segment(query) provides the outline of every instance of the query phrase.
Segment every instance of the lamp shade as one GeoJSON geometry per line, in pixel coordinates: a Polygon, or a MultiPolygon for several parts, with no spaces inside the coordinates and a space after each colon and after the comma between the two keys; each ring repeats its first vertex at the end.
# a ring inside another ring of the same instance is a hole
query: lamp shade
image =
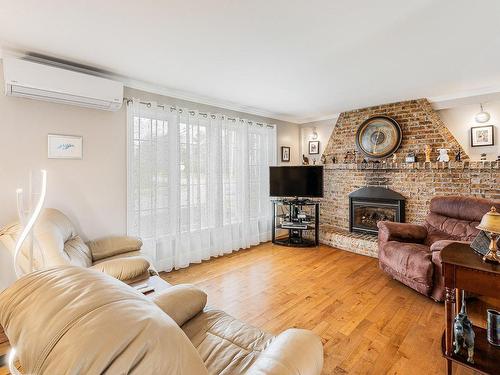
{"type": "Polygon", "coordinates": [[[500,212],[499,214],[494,206],[493,206],[490,211],[483,216],[480,223],[477,227],[479,229],[488,232],[498,234],[500,234],[500,212]]]}
{"type": "Polygon", "coordinates": [[[475,121],[478,123],[485,123],[489,121],[491,117],[489,112],[485,111],[483,108],[482,104],[480,105],[481,111],[475,115],[475,121]]]}

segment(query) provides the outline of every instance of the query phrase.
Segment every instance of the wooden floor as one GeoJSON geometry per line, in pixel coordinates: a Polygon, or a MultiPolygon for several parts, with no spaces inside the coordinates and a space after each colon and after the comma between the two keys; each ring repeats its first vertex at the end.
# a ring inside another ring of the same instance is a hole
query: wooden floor
{"type": "MultiPolygon", "coordinates": [[[[160,275],[172,284],[194,283],[207,292],[209,304],[217,307],[244,321],[276,334],[290,327],[309,328],[322,337],[325,353],[324,374],[399,374],[410,375],[445,374],[445,363],[441,356],[440,341],[443,328],[443,305],[435,302],[391,279],[378,269],[378,260],[323,246],[311,249],[287,248],[267,243],[259,246],[173,272],[160,275]]],[[[473,373],[458,367],[453,373],[459,375],[473,373]]],[[[8,373],[5,368],[0,368],[0,375],[8,373]]]]}
{"type": "MultiPolygon", "coordinates": [[[[244,321],[276,334],[290,327],[306,328],[315,331],[322,338],[325,354],[324,374],[445,374],[445,362],[441,355],[440,343],[444,319],[444,307],[391,279],[378,269],[378,260],[323,246],[313,249],[288,248],[269,244],[259,246],[173,272],[160,275],[171,284],[194,283],[207,292],[209,304],[217,307],[244,321]]],[[[471,374],[474,372],[456,368],[453,374],[471,374]]]]}

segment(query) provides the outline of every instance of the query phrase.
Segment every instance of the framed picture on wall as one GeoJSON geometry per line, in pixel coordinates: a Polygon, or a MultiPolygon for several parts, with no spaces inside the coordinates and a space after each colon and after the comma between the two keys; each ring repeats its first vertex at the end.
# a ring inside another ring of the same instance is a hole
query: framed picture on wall
{"type": "Polygon", "coordinates": [[[489,125],[487,126],[483,126],[471,127],[471,147],[494,146],[494,125],[489,125]]]}
{"type": "Polygon", "coordinates": [[[83,136],[78,136],[64,135],[48,134],[48,158],[53,159],[82,159],[83,153],[83,136]]]}
{"type": "Polygon", "coordinates": [[[290,147],[286,146],[282,146],[281,149],[281,161],[284,162],[290,162],[290,147]]]}
{"type": "Polygon", "coordinates": [[[320,141],[309,141],[309,154],[313,155],[315,154],[319,154],[319,147],[320,141]]]}

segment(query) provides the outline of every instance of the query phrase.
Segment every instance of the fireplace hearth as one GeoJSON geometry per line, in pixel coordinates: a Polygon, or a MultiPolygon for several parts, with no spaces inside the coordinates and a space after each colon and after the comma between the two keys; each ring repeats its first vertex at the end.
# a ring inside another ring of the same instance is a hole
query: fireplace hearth
{"type": "Polygon", "coordinates": [[[400,222],[404,222],[405,208],[405,198],[400,194],[390,189],[378,186],[368,186],[357,190],[349,194],[349,230],[353,232],[373,234],[378,234],[377,222],[381,220],[400,222]]]}

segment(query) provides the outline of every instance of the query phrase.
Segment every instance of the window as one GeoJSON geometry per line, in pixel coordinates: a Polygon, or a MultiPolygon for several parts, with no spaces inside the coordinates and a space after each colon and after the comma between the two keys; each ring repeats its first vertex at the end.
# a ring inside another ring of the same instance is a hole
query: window
{"type": "Polygon", "coordinates": [[[270,213],[268,167],[276,161],[275,128],[265,124],[257,124],[241,119],[234,119],[221,115],[201,114],[195,111],[162,109],[155,105],[148,106],[135,101],[128,108],[128,233],[143,238],[144,249],[160,270],[168,270],[246,247],[267,239],[270,235],[270,213]]]}

